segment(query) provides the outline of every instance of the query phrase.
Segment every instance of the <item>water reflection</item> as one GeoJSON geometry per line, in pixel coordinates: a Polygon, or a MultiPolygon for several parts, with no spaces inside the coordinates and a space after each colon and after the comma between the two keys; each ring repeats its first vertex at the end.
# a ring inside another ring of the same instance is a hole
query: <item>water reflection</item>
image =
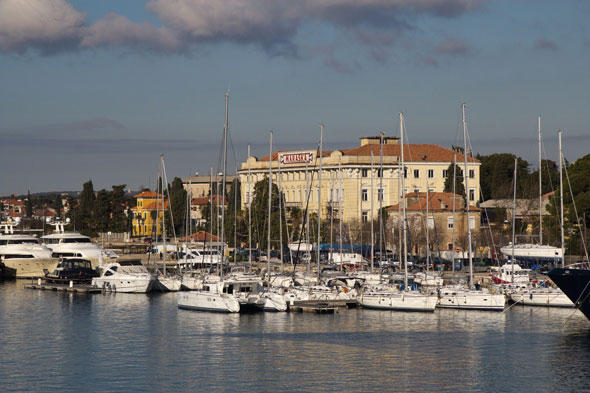
{"type": "Polygon", "coordinates": [[[590,367],[590,324],[583,316],[570,310],[515,307],[506,313],[439,310],[432,314],[361,310],[345,310],[333,315],[271,313],[243,315],[206,313],[177,310],[175,294],[152,295],[114,294],[88,296],[28,290],[13,282],[0,285],[0,387],[17,391],[192,391],[519,391],[573,391],[587,385],[590,367]]]}

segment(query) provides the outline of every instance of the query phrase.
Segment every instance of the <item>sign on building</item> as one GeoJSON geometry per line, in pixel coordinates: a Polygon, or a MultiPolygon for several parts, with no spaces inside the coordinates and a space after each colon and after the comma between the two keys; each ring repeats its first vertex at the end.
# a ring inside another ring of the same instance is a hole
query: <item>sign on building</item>
{"type": "Polygon", "coordinates": [[[309,164],[313,162],[314,158],[314,152],[307,151],[309,152],[298,152],[280,153],[279,160],[282,165],[295,164],[309,164]]]}

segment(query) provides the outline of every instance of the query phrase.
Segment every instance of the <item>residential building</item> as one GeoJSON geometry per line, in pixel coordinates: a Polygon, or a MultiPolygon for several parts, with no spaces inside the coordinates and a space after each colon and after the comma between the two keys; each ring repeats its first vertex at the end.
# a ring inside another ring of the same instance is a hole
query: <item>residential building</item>
{"type": "Polygon", "coordinates": [[[164,211],[168,208],[168,200],[163,195],[150,191],[145,191],[135,195],[136,201],[136,206],[131,209],[132,215],[132,228],[133,226],[132,236],[162,236],[162,223],[164,211]]]}
{"type": "Polygon", "coordinates": [[[207,206],[209,202],[216,206],[222,206],[227,209],[227,201],[219,195],[211,195],[213,196],[208,196],[193,198],[191,202],[191,220],[197,225],[203,225],[209,221],[209,217],[202,217],[203,208],[207,206]]]}
{"type": "MultiPolygon", "coordinates": [[[[429,235],[432,250],[452,250],[463,251],[467,250],[467,211],[464,197],[458,194],[438,192],[430,193],[410,193],[406,195],[406,213],[409,231],[408,235],[412,241],[414,252],[423,252],[425,241],[426,222],[428,223],[429,235]],[[428,207],[428,218],[426,221],[426,211],[428,207]],[[453,215],[453,198],[455,206],[453,215]],[[455,245],[453,249],[453,236],[455,245]]],[[[470,213],[469,217],[470,227],[473,234],[479,233],[481,209],[470,204],[470,213]]],[[[397,204],[386,208],[390,222],[396,231],[400,218],[403,205],[397,204]]]]}
{"type": "MultiPolygon", "coordinates": [[[[211,176],[200,176],[196,175],[185,178],[182,179],[184,189],[188,192],[190,189],[193,198],[204,197],[208,196],[210,193],[211,183],[213,183],[214,191],[213,193],[221,193],[222,175],[220,172],[218,175],[211,176]]],[[[226,193],[229,193],[232,184],[235,178],[235,175],[226,175],[226,193]]]]}
{"type": "MultiPolygon", "coordinates": [[[[368,221],[372,218],[376,218],[379,208],[399,203],[401,166],[401,146],[397,137],[360,137],[361,142],[359,147],[322,152],[322,169],[321,216],[325,218],[331,205],[335,214],[339,215],[341,208],[344,221],[349,222],[357,220],[368,221]]],[[[269,164],[273,167],[273,184],[277,184],[280,177],[280,187],[285,196],[286,206],[304,209],[308,205],[311,212],[317,212],[318,171],[320,159],[316,150],[303,150],[299,151],[280,151],[259,159],[251,155],[237,172],[241,182],[242,208],[246,208],[253,199],[255,184],[268,176],[269,164]]],[[[456,160],[459,168],[464,169],[463,157],[461,153],[433,144],[411,144],[404,146],[405,173],[405,193],[424,193],[427,189],[431,192],[443,192],[446,173],[451,163],[456,160]]],[[[479,178],[481,162],[470,156],[468,162],[468,193],[471,203],[475,204],[480,198],[479,178]]]]}

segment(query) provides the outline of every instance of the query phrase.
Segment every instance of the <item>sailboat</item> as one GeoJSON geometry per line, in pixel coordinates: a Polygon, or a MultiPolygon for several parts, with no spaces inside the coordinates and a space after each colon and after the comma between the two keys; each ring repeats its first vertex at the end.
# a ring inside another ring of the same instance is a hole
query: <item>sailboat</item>
{"type": "MultiPolygon", "coordinates": [[[[553,287],[547,283],[534,283],[528,282],[524,285],[514,285],[514,280],[509,287],[508,291],[511,300],[515,303],[532,306],[559,307],[574,307],[574,303],[566,296],[562,290],[553,287]]],[[[514,230],[513,230],[512,263],[513,274],[511,278],[515,278],[514,274],[515,262],[514,230]]],[[[542,222],[540,218],[540,238],[542,242],[542,235],[541,228],[542,222]]],[[[539,181],[539,195],[541,195],[541,184],[539,181]]],[[[562,159],[561,144],[560,145],[560,160],[562,159]]],[[[514,229],[514,218],[515,214],[513,214],[513,227],[514,229]]],[[[516,159],[515,161],[515,176],[516,174],[516,159]]],[[[542,169],[539,165],[539,171],[542,169]]],[[[563,242],[562,249],[563,251],[563,242]]]]}
{"type": "MultiPolygon", "coordinates": [[[[451,308],[473,310],[487,310],[500,311],[504,310],[506,300],[505,295],[484,289],[474,289],[473,277],[472,242],[470,219],[469,215],[470,209],[468,198],[465,199],[466,209],[468,236],[469,278],[469,283],[467,287],[463,286],[444,286],[438,290],[439,298],[437,306],[443,308],[451,308]]],[[[464,149],[463,153],[464,159],[464,173],[465,189],[468,193],[468,180],[467,157],[468,153],[467,146],[467,129],[465,113],[466,104],[464,102],[461,107],[462,109],[462,121],[463,129],[464,149]]]]}
{"type": "Polygon", "coordinates": [[[403,113],[399,113],[400,118],[401,166],[399,170],[402,171],[401,180],[401,194],[400,203],[402,203],[403,217],[403,223],[402,227],[403,237],[404,284],[403,288],[387,287],[385,288],[368,286],[363,292],[360,297],[360,304],[365,308],[389,310],[412,311],[420,311],[433,312],[437,304],[437,297],[431,294],[427,294],[416,291],[408,290],[407,248],[407,228],[406,211],[403,170],[404,172],[404,128],[403,113]]]}
{"type": "Polygon", "coordinates": [[[537,122],[538,128],[538,172],[539,192],[538,196],[539,212],[539,244],[529,243],[515,244],[514,238],[509,245],[501,247],[500,251],[505,255],[513,255],[513,260],[517,260],[532,265],[537,265],[545,263],[557,263],[562,259],[563,255],[562,249],[548,245],[543,245],[542,216],[542,149],[541,126],[541,116],[538,116],[537,122]]]}
{"type": "MultiPolygon", "coordinates": [[[[255,310],[263,310],[264,302],[260,294],[261,282],[259,278],[251,275],[235,274],[224,276],[223,263],[219,267],[219,275],[206,276],[203,280],[202,289],[179,293],[177,298],[178,308],[201,311],[210,311],[234,313],[255,310]]],[[[225,93],[225,119],[223,135],[223,161],[222,184],[222,195],[226,196],[227,146],[227,137],[229,125],[229,94],[225,93]]],[[[225,211],[221,208],[221,221],[220,225],[221,243],[221,249],[220,253],[224,259],[225,235],[224,225],[225,219],[225,211]]]]}

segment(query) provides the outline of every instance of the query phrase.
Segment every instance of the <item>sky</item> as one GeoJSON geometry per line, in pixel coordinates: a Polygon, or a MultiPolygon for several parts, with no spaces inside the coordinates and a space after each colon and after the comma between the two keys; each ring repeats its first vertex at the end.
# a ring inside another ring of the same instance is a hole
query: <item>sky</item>
{"type": "Polygon", "coordinates": [[[268,154],[269,130],[274,130],[275,149],[314,149],[319,142],[319,122],[326,125],[325,141],[327,149],[356,147],[364,135],[399,135],[399,111],[405,114],[407,138],[410,143],[435,143],[448,147],[462,143],[460,103],[466,102],[468,126],[472,150],[484,154],[507,152],[526,158],[534,168],[537,157],[537,116],[541,114],[545,158],[557,159],[557,129],[564,130],[564,155],[570,162],[590,152],[590,132],[587,120],[590,96],[590,2],[579,0],[40,0],[0,0],[0,195],[81,189],[84,182],[92,179],[95,190],[125,183],[133,190],[155,186],[160,154],[164,154],[168,179],[219,170],[219,156],[224,122],[225,92],[230,94],[230,134],[228,172],[232,172],[246,158],[248,143],[258,158],[268,154]]]}

